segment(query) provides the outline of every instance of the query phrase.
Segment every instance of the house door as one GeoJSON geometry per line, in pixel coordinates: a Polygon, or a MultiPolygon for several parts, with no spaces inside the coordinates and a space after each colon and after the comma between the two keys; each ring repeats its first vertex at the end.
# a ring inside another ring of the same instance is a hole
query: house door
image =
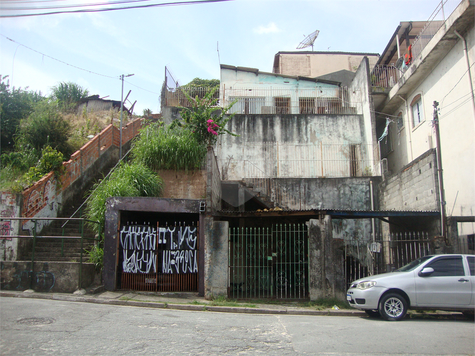
{"type": "Polygon", "coordinates": [[[118,288],[139,291],[198,291],[198,263],[199,249],[198,222],[192,223],[187,222],[161,226],[158,222],[156,226],[146,225],[129,224],[121,227],[119,237],[118,288]]]}
{"type": "Polygon", "coordinates": [[[289,299],[308,299],[308,236],[306,224],[279,224],[271,227],[231,228],[229,234],[229,276],[228,297],[241,299],[264,298],[289,299]]]}

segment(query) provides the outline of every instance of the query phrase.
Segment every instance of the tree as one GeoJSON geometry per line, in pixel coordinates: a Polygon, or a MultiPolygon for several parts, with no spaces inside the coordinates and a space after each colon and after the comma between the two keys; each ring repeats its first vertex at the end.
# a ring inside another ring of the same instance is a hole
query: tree
{"type": "Polygon", "coordinates": [[[57,103],[46,99],[35,105],[35,109],[27,119],[23,119],[20,126],[16,143],[20,151],[22,147],[31,147],[39,151],[48,146],[60,152],[67,158],[72,153],[72,149],[68,142],[71,131],[70,125],[62,116],[57,103]]]}
{"type": "Polygon", "coordinates": [[[180,87],[180,91],[181,90],[187,95],[194,98],[198,97],[203,99],[211,90],[214,93],[213,98],[219,98],[219,92],[220,80],[216,79],[208,79],[194,78],[193,80],[184,86],[180,87]]]}
{"type": "Polygon", "coordinates": [[[81,100],[88,96],[88,90],[84,89],[79,85],[71,82],[61,82],[56,86],[52,87],[52,93],[51,98],[58,101],[59,106],[64,110],[71,110],[75,108],[81,100]]]}
{"type": "Polygon", "coordinates": [[[20,88],[13,88],[11,90],[7,80],[8,76],[0,76],[0,115],[1,151],[11,151],[14,147],[14,136],[20,125],[20,121],[28,116],[33,112],[35,103],[43,99],[40,93],[24,90],[20,88]]]}
{"type": "Polygon", "coordinates": [[[189,86],[204,87],[211,89],[219,88],[220,84],[220,80],[216,79],[208,79],[194,78],[192,81],[185,85],[185,86],[189,86]]]}

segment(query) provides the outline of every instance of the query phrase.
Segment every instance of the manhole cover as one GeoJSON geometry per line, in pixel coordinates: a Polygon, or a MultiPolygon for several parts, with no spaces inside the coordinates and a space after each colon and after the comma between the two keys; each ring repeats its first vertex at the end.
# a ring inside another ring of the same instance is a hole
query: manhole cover
{"type": "Polygon", "coordinates": [[[32,325],[40,325],[51,324],[55,322],[55,319],[51,318],[43,318],[37,317],[33,317],[31,318],[23,318],[18,320],[17,323],[21,324],[32,325]]]}

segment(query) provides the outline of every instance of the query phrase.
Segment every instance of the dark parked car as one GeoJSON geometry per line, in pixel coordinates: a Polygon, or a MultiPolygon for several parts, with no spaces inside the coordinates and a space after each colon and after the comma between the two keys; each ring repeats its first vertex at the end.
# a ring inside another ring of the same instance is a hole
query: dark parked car
{"type": "Polygon", "coordinates": [[[352,282],[347,292],[347,299],[351,307],[363,310],[370,316],[375,316],[379,315],[386,320],[400,320],[404,318],[408,308],[423,309],[453,310],[462,312],[469,317],[473,317],[475,309],[475,255],[448,254],[450,255],[443,255],[424,256],[393,272],[366,277],[352,282]]]}

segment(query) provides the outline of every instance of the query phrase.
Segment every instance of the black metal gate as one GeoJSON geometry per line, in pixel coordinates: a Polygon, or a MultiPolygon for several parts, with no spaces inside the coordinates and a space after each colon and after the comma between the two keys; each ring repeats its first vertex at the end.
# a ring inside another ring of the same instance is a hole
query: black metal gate
{"type": "Polygon", "coordinates": [[[348,285],[353,281],[368,276],[388,272],[401,267],[420,257],[433,253],[433,246],[427,232],[406,232],[404,233],[392,233],[385,237],[379,236],[373,241],[360,242],[356,240],[352,241],[347,241],[345,245],[345,252],[346,280],[348,285]]]}
{"type": "Polygon", "coordinates": [[[231,228],[229,232],[229,274],[228,297],[238,299],[265,298],[288,299],[308,299],[308,239],[307,226],[303,224],[278,224],[268,228],[261,227],[245,228],[231,228]]]}
{"type": "Polygon", "coordinates": [[[198,223],[176,223],[172,225],[160,226],[157,222],[157,226],[135,224],[122,226],[119,236],[119,261],[118,268],[120,284],[119,288],[140,291],[198,291],[198,249],[199,245],[198,232],[198,223]]]}

